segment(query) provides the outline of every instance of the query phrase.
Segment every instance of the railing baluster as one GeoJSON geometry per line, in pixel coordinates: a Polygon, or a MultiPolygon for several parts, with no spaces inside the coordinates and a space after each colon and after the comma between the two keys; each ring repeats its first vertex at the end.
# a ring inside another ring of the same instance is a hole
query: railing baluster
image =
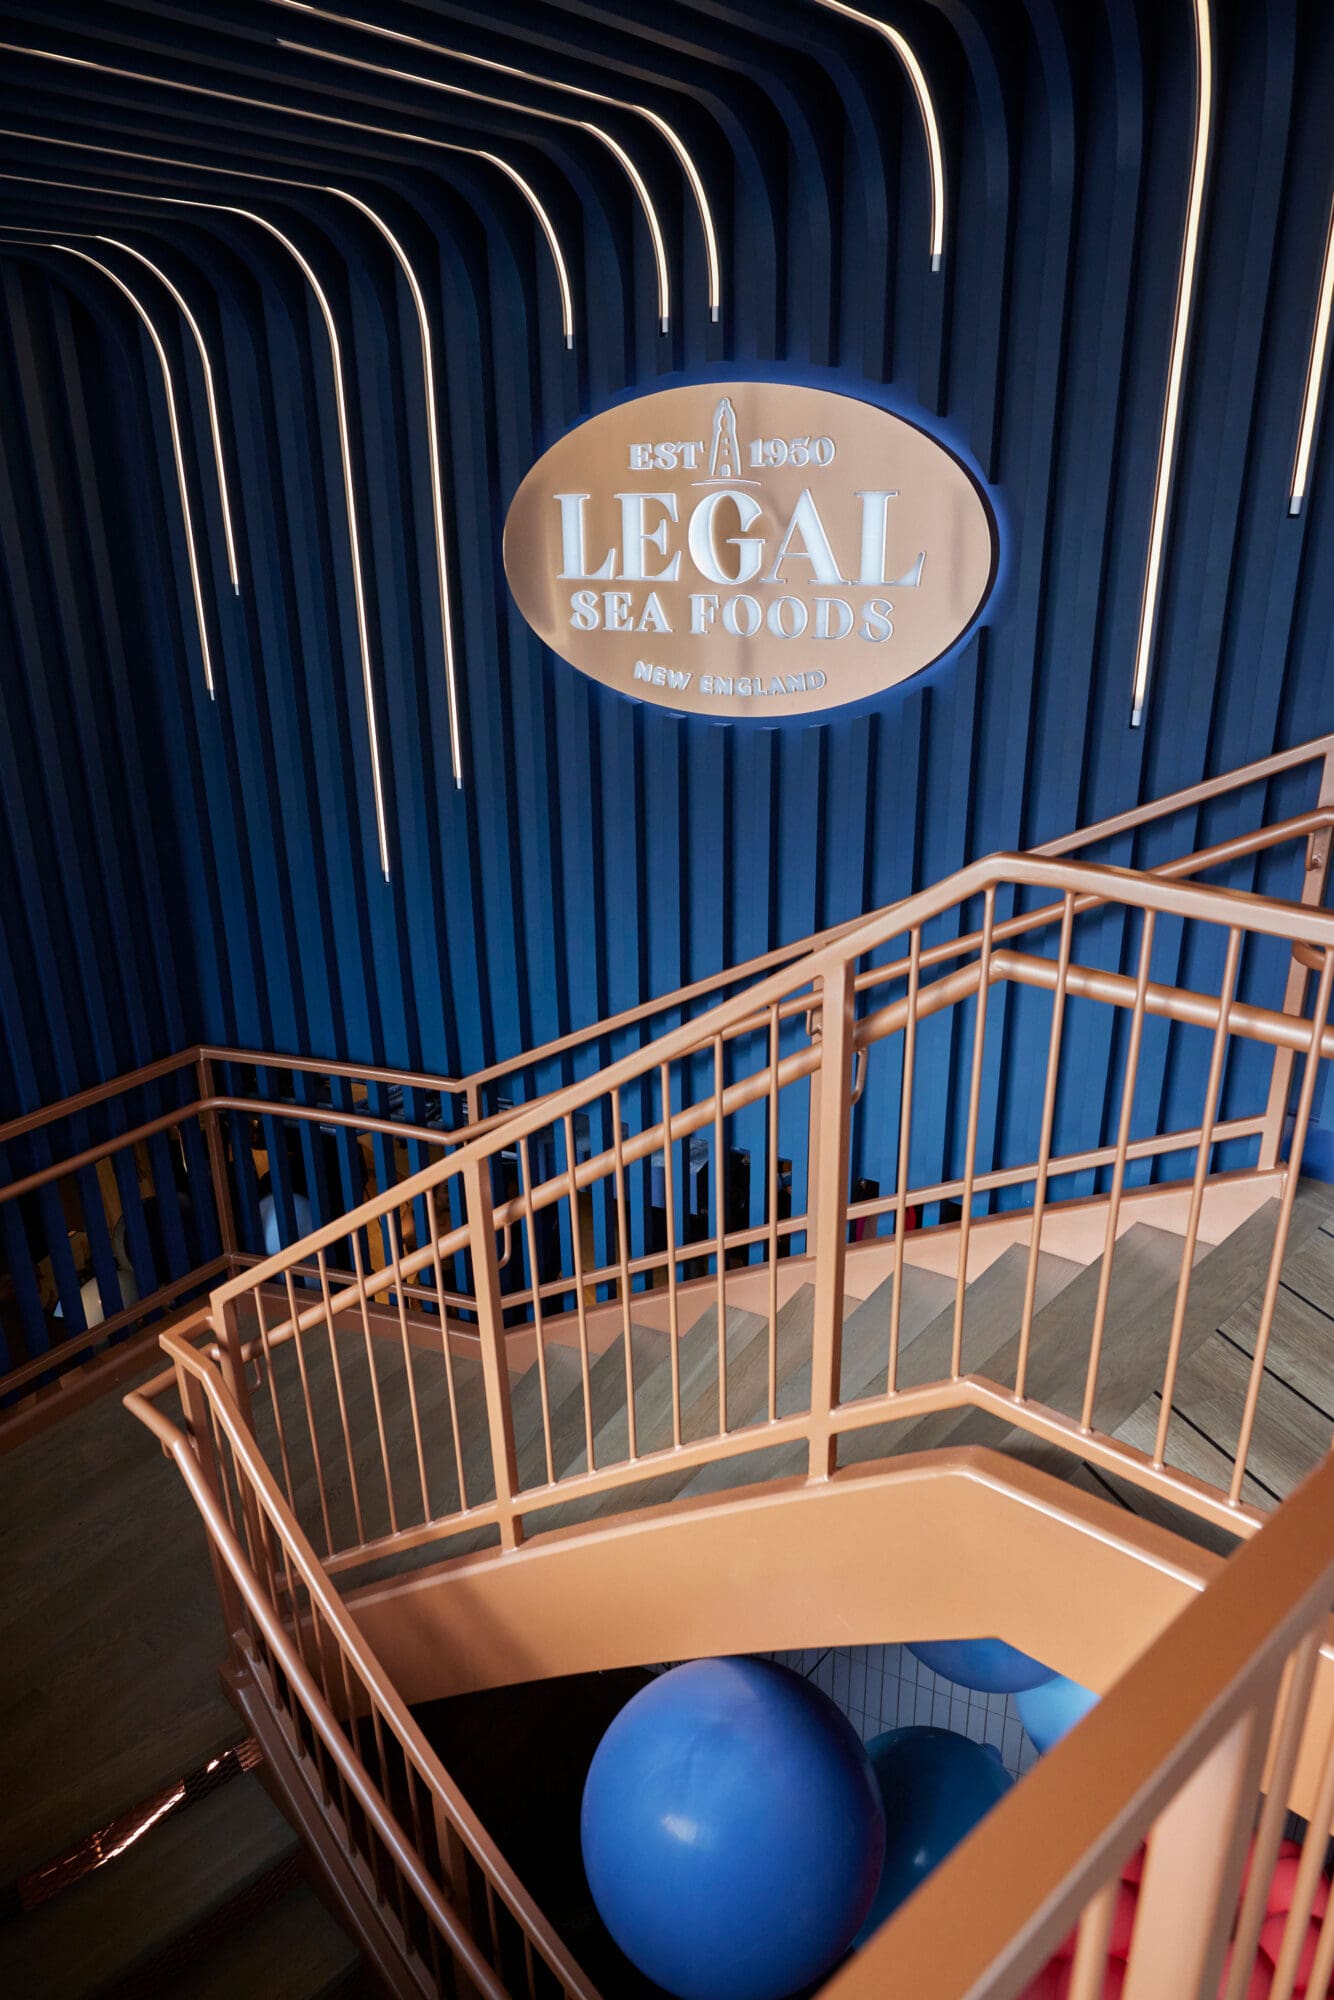
{"type": "Polygon", "coordinates": [[[490,1158],[464,1155],[461,1169],[469,1234],[498,1521],[502,1547],[513,1548],[523,1539],[523,1523],[514,1505],[518,1481],[502,1298],[497,1260],[495,1218],[490,1179],[490,1158]]]}
{"type": "Polygon", "coordinates": [[[1121,1886],[1119,1877],[1115,1876],[1089,1901],[1080,1924],[1077,1945],[1071,1969],[1067,2000],[1103,2000],[1107,1968],[1108,1949],[1121,1886]]]}
{"type": "MultiPolygon", "coordinates": [[[[1288,1916],[1270,1990],[1270,2000],[1291,2000],[1298,1968],[1306,1944],[1315,1895],[1324,1872],[1329,1831],[1334,1819],[1334,1725],[1330,1727],[1325,1746],[1322,1773],[1302,1850],[1288,1916]]],[[[1311,2000],[1316,2000],[1324,1990],[1312,1981],[1306,1989],[1311,2000]]],[[[1325,1917],[1323,1929],[1334,1930],[1334,1911],[1325,1917]]]]}
{"type": "Polygon", "coordinates": [[[671,1124],[671,1081],[669,1064],[662,1064],[659,1069],[663,1139],[665,1226],[667,1245],[667,1272],[673,1444],[678,1449],[681,1444],[680,1338],[676,1239],[676,1219],[673,1144],[671,1124]]]}
{"type": "MultiPolygon", "coordinates": [[[[1308,1703],[1319,1658],[1321,1634],[1318,1626],[1302,1640],[1287,1662],[1279,1709],[1280,1721],[1264,1803],[1250,1861],[1249,1877],[1236,1927],[1232,1963],[1223,2000],[1246,2000],[1261,1930],[1266,1918],[1269,1891],[1286,1819],[1289,1790],[1308,1716],[1308,1703]]],[[[1322,1989],[1313,1983],[1309,1990],[1314,1996],[1322,1989]]]]}
{"type": "Polygon", "coordinates": [[[293,1280],[290,1270],[284,1273],[286,1291],[303,1401],[310,1440],[317,1491],[327,1555],[333,1556],[334,1546],[323,1465],[304,1352],[304,1336],[297,1323],[298,1317],[293,1280]]]}
{"type": "Polygon", "coordinates": [[[1073,893],[1065,893],[1059,941],[1057,982],[1054,996],[1035,1185],[1016,1369],[1015,1394],[1020,1401],[1025,1398],[1033,1312],[1035,1301],[1060,1062],[1074,911],[1073,893]]]}
{"type": "Polygon", "coordinates": [[[994,921],[995,889],[990,886],[985,893],[983,926],[979,953],[969,1102],[958,1248],[955,1306],[950,1375],[957,1380],[961,1374],[962,1346],[975,1168],[994,921]]]}
{"type": "Polygon", "coordinates": [[[1087,1433],[1091,1429],[1125,1177],[1145,1013],[1145,1003],[1152,956],[1156,912],[1147,908],[1143,913],[1138,970],[1124,1074],[1115,1158],[1109,1195],[1107,1220],[1094,1315],[1080,1427],[1087,1433]]]}
{"type": "Polygon", "coordinates": [[[580,1215],[576,1171],[576,1157],[572,1115],[567,1112],[563,1117],[566,1163],[567,1196],[570,1207],[571,1246],[573,1259],[585,1435],[586,1465],[588,1471],[595,1471],[590,1372],[590,1355],[580,1215]]]}
{"type": "Polygon", "coordinates": [[[359,1542],[364,1542],[366,1538],[361,1506],[360,1493],[338,1349],[325,1250],[320,1249],[316,1254],[330,1357],[346,1457],[356,1533],[359,1542]]]}
{"type": "Polygon", "coordinates": [[[812,1180],[816,1190],[816,1215],[809,1468],[810,1477],[827,1477],[834,1468],[838,1443],[828,1419],[841,1398],[842,1330],[847,1223],[851,1080],[855,1026],[855,996],[852,964],[843,959],[824,976],[821,991],[821,1114],[812,1180]]]}
{"type": "Polygon", "coordinates": [[[1155,1823],[1144,1864],[1123,2000],[1215,2000],[1253,1822],[1272,1709],[1272,1686],[1256,1707],[1246,1711],[1174,1795],[1155,1823]]]}
{"type": "Polygon", "coordinates": [[[768,1392],[767,1413],[770,1422],[776,1420],[778,1357],[778,1293],[779,1095],[778,1071],[780,1040],[780,1022],[778,1006],[770,1006],[768,1044],[769,1066],[767,1154],[768,1290],[768,1392]]]}
{"type": "Polygon", "coordinates": [[[724,1086],[723,1041],[719,1034],[713,1038],[714,1105],[713,1190],[716,1229],[715,1250],[719,1414],[719,1432],[724,1435],[728,1430],[725,1240],[726,1226],[724,1124],[723,1102],[724,1086]]]}
{"type": "Polygon", "coordinates": [[[1230,1502],[1236,1505],[1242,1492],[1276,1305],[1283,1261],[1320,1062],[1320,1048],[1334,984],[1334,948],[1326,951],[1320,975],[1290,1149],[1289,1166],[1285,1178],[1257,1330],[1249,1383],[1229,1493],[1230,1502]]]}
{"type": "Polygon", "coordinates": [[[1154,1465],[1162,1466],[1171,1420],[1185,1315],[1223,1077],[1229,1036],[1229,1015],[1237,983],[1242,935],[1240,927],[1229,927],[1224,973],[1220,991],[1218,1021],[1213,1040],[1197,1153],[1166,1360],[1154,1453],[1154,1465]]]}
{"type": "Polygon", "coordinates": [[[889,1335],[887,1394],[897,1391],[902,1309],[902,1300],[910,1179],[910,1163],[918,1001],[921,964],[921,926],[911,930],[902,1062],[895,1221],[894,1276],[889,1335]]]}
{"type": "Polygon", "coordinates": [[[632,1321],[631,1317],[627,1206],[624,1173],[620,1091],[613,1085],[610,1094],[613,1140],[619,1282],[618,1289],[622,1315],[628,1446],[628,1457],[632,1460],[638,1456],[632,1321]]]}
{"type": "Polygon", "coordinates": [[[427,1218],[431,1237],[431,1259],[440,1323],[440,1338],[448,1398],[452,1443],[454,1454],[460,1508],[466,1511],[469,1505],[456,1383],[440,1247],[441,1232],[439,1227],[434,1188],[428,1188],[426,1195],[427,1218]]]}
{"type": "Polygon", "coordinates": [[[403,1287],[401,1234],[396,1212],[390,1209],[385,1216],[390,1252],[390,1269],[393,1274],[410,1417],[418,1469],[424,1522],[432,1519],[426,1468],[424,1446],[403,1287]]]}
{"type": "Polygon", "coordinates": [[[520,1196],[523,1204],[531,1283],[533,1319],[547,1480],[554,1483],[555,1477],[551,1429],[551,1416],[539,1266],[531,1189],[531,1170],[528,1140],[526,1136],[519,1139],[520,1196]]]}
{"type": "Polygon", "coordinates": [[[359,1235],[354,1233],[352,1237],[355,1281],[362,1324],[367,1365],[369,1372],[386,1494],[390,1533],[397,1533],[398,1523],[389,1451],[383,1412],[380,1384],[374,1358],[374,1336],[371,1329],[368,1300],[359,1235]]]}

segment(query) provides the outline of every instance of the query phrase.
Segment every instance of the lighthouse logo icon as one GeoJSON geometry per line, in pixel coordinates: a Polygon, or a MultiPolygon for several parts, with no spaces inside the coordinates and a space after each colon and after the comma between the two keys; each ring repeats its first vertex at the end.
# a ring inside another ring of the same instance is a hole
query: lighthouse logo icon
{"type": "Polygon", "coordinates": [[[698,487],[714,485],[757,485],[757,480],[744,478],[741,472],[741,453],[738,437],[736,413],[729,397],[723,396],[716,405],[713,416],[707,476],[691,483],[698,487]]]}
{"type": "Polygon", "coordinates": [[[718,402],[714,413],[709,466],[710,481],[734,481],[740,474],[740,457],[735,414],[730,398],[725,396],[718,402]]]}

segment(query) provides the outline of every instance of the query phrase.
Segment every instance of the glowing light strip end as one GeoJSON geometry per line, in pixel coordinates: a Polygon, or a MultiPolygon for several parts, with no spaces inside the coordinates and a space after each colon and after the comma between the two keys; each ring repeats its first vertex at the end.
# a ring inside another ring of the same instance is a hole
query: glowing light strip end
{"type": "Polygon", "coordinates": [[[914,92],[927,144],[931,194],[930,251],[932,273],[939,273],[943,265],[946,204],[943,152],[938,119],[926,75],[914,50],[900,31],[891,25],[840,0],[815,0],[817,4],[876,32],[888,42],[901,62],[914,92]]]}
{"type": "Polygon", "coordinates": [[[69,244],[52,242],[48,247],[80,259],[109,278],[132,306],[148,333],[159,362],[164,384],[195,608],[207,691],[211,700],[217,700],[203,600],[200,573],[174,389],[168,358],[152,319],[137,296],[112,269],[90,254],[69,244]]]}
{"type": "Polygon", "coordinates": [[[1325,372],[1332,306],[1334,302],[1334,205],[1332,201],[1326,240],[1318,303],[1308,362],[1299,434],[1290,487],[1289,515],[1294,517],[1300,514],[1306,496],[1311,455],[1325,372]]]}
{"type": "Polygon", "coordinates": [[[186,300],[165,272],[142,252],[121,240],[99,235],[96,239],[134,258],[157,276],[171,295],[189,326],[201,361],[227,553],[229,573],[234,593],[240,595],[238,565],[212,366],[200,328],[186,300]]]}
{"type": "Polygon", "coordinates": [[[1164,405],[1132,688],[1131,728],[1142,725],[1161,594],[1164,547],[1177,449],[1186,356],[1199,258],[1204,195],[1211,143],[1213,94],[1213,54],[1209,0],[1194,0],[1196,51],[1196,89],[1195,130],[1190,185],[1179,272],[1166,396],[1164,405]]]}

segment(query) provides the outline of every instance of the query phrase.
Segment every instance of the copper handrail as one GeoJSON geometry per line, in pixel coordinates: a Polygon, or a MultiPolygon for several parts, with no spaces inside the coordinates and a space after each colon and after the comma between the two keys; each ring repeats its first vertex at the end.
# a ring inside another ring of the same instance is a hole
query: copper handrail
{"type": "MultiPolygon", "coordinates": [[[[506,1075],[539,1064],[717,990],[805,956],[854,931],[869,919],[859,916],[709,976],[459,1078],[389,1067],[201,1044],[0,1124],[0,1145],[201,1060],[342,1077],[465,1096],[506,1075]]],[[[1334,758],[1333,732],[1268,756],[1032,848],[1034,856],[1055,858],[1124,834],[1304,765],[1334,758]]],[[[1284,839],[1315,832],[1334,821],[1327,806],[1271,829],[1261,829],[1202,851],[1210,858],[1183,856],[1152,871],[1163,874],[1194,861],[1199,868],[1221,865],[1276,843],[1263,837],[1272,832],[1284,839]]]]}
{"type": "Polygon", "coordinates": [[[123,1397],[124,1406],[156,1436],[173,1458],[237,1587],[289,1678],[300,1688],[302,1703],[386,1844],[472,1976],[494,2000],[509,2000],[466,1928],[426,1872],[412,1844],[380,1800],[363,1796],[367,1780],[344,1732],[327,1709],[284,1625],[251,1569],[186,1434],[157,1407],[157,1398],[181,1376],[198,1382],[208,1398],[210,1412],[250,1490],[282,1537],[286,1562],[295,1570],[328,1632],[332,1634],[430,1794],[440,1802],[457,1834],[574,2000],[598,2000],[598,1996],[519,1881],[447,1773],[381,1667],[290,1512],[264,1460],[214,1369],[187,1340],[169,1333],[161,1341],[175,1367],[123,1397]]]}
{"type": "MultiPolygon", "coordinates": [[[[1043,1965],[1089,1901],[1141,1842],[1163,1810],[1247,1712],[1273,1694],[1282,1662],[1305,1635],[1324,1630],[1334,1590],[1334,1458],[1327,1459],[1148,1647],[1083,1723],[1046,1755],[823,1990],[827,2000],[877,2000],[886,1993],[910,1993],[916,2000],[1009,2000],[1043,1965]]],[[[1215,1921],[1231,1923],[1224,1907],[1215,1921]]]]}

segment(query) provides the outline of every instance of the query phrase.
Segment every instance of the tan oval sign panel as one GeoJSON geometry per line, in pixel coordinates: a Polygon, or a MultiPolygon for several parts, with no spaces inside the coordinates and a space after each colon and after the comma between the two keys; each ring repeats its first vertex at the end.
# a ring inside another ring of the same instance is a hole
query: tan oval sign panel
{"type": "Polygon", "coordinates": [[[509,584],[528,624],[563,658],[611,688],[672,708],[719,718],[806,714],[870,696],[911,676],[941,656],[969,626],[988,592],[996,564],[994,519],[977,483],[954,456],[925,432],[881,407],[839,393],[788,384],[740,382],[674,388],[639,398],[596,416],[563,437],[531,468],[514,497],[504,531],[504,561],[509,584]]]}

